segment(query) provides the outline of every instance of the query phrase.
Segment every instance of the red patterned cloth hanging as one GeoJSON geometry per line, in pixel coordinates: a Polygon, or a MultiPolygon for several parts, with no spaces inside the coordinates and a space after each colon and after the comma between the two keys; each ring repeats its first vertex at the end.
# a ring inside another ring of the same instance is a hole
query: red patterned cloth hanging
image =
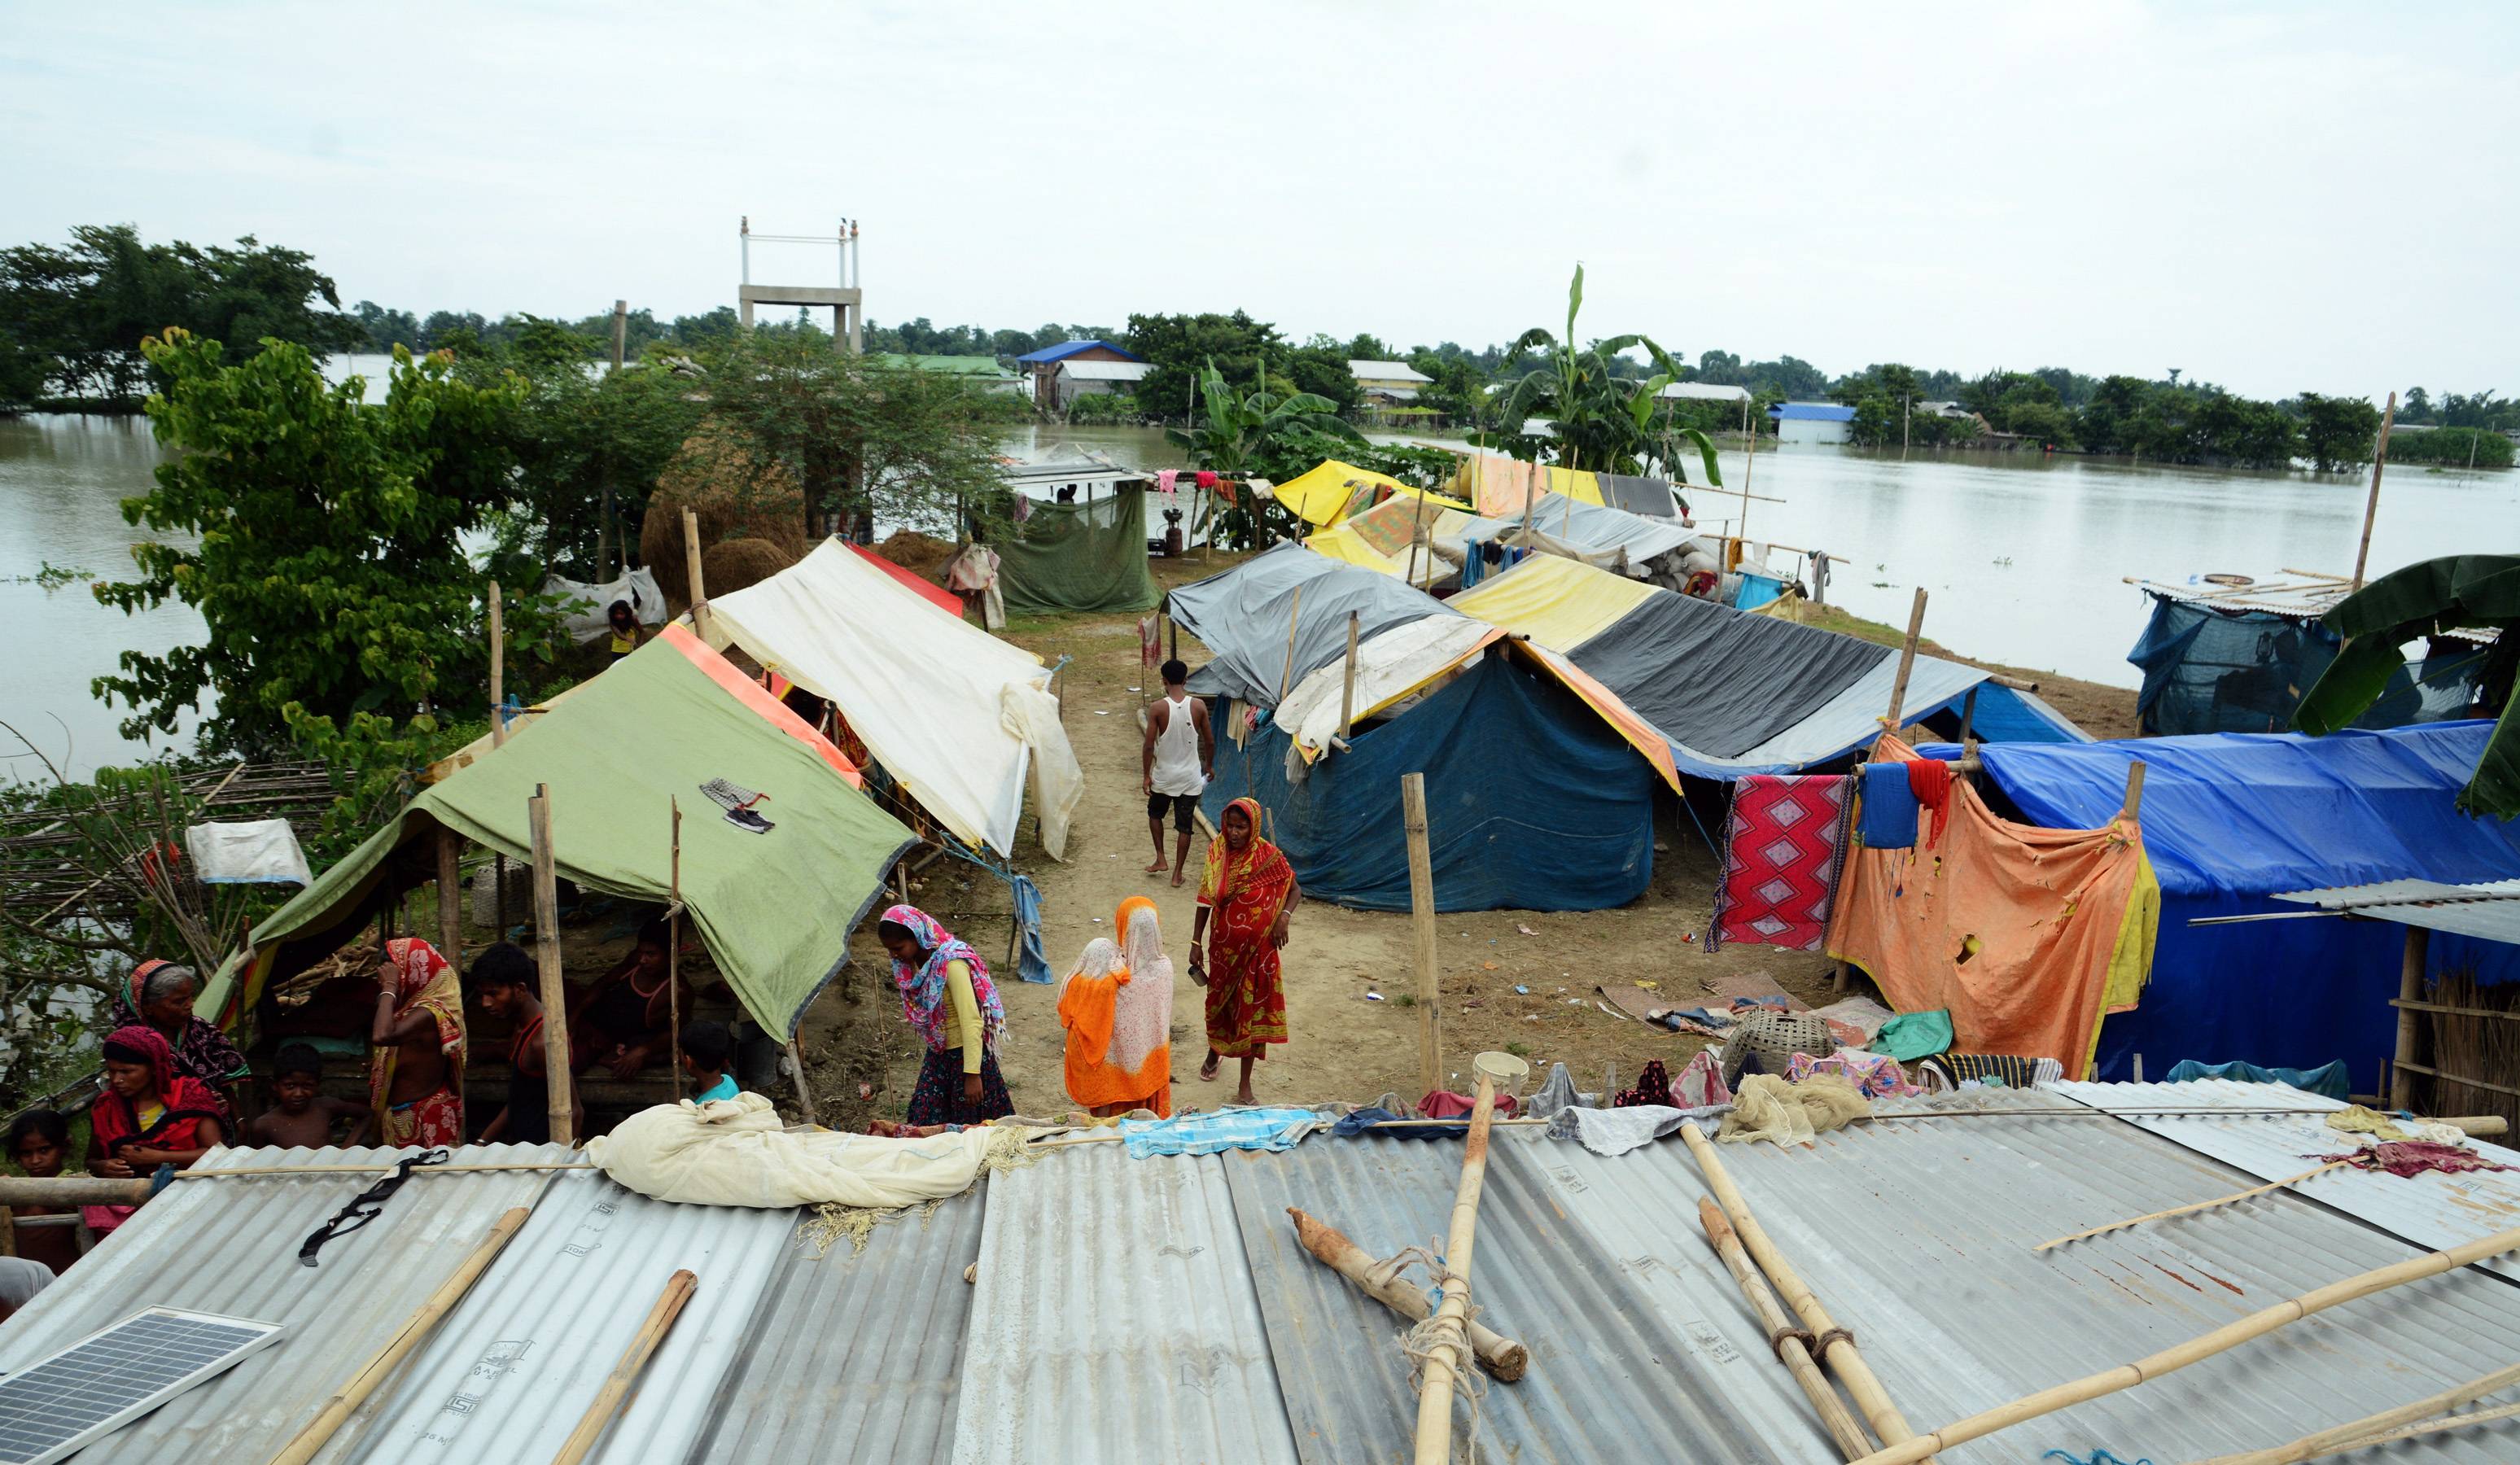
{"type": "Polygon", "coordinates": [[[1736,779],[1727,828],[1723,870],[1704,949],[1712,954],[1724,943],[1765,944],[1795,951],[1821,951],[1847,838],[1847,826],[1852,810],[1851,779],[1843,776],[1759,775],[1736,779]]]}

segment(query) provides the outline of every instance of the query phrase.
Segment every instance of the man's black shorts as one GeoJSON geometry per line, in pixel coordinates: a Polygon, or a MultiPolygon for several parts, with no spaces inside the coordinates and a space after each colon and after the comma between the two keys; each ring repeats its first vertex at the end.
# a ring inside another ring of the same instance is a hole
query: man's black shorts
{"type": "Polygon", "coordinates": [[[1149,796],[1148,814],[1150,821],[1161,821],[1168,807],[1172,814],[1176,830],[1185,834],[1192,832],[1194,816],[1199,800],[1197,795],[1172,795],[1154,793],[1149,796]]]}

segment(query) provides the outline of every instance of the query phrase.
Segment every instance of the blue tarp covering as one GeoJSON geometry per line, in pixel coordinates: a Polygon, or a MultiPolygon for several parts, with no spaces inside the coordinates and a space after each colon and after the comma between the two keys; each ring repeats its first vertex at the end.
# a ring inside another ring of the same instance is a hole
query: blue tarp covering
{"type": "MultiPolygon", "coordinates": [[[[2336,656],[2341,638],[2318,621],[2260,611],[2226,611],[2155,595],[2152,616],[2127,660],[2144,672],[2138,706],[2146,734],[2289,731],[2297,702],[2336,656]]],[[[2394,673],[2384,693],[2352,724],[2359,729],[2381,729],[2462,718],[2475,700],[2474,688],[2485,658],[2482,648],[2444,641],[2440,651],[2394,673]]]]}
{"type": "Polygon", "coordinates": [[[1591,710],[1553,682],[1493,651],[1417,707],[1355,735],[1350,751],[1323,757],[1291,784],[1285,774],[1287,736],[1267,723],[1240,748],[1220,732],[1216,768],[1202,803],[1211,821],[1246,791],[1272,813],[1275,839],[1291,862],[1306,897],[1371,910],[1406,910],[1412,903],[1399,779],[1410,771],[1425,775],[1431,862],[1437,910],[1595,910],[1621,906],[1644,892],[1652,871],[1654,771],[1591,710]]]}
{"type": "MultiPolygon", "coordinates": [[[[2491,724],[2464,722],[2327,735],[2225,733],[2077,744],[1982,744],[1988,774],[2030,822],[2052,827],[2098,827],[2122,806],[2128,763],[2139,758],[2148,766],[2139,819],[2164,897],[2153,977],[2136,1011],[2106,1018],[2100,1032],[2097,1078],[2127,1080],[2137,1052],[2156,1076],[2181,1059],[2311,1068],[2340,1058],[2351,1064],[2356,1091],[2376,1092],[2380,1060],[2392,1052],[2404,929],[2393,923],[2316,918],[2192,927],[2192,917],[2299,910],[2269,899],[2273,893],[2416,877],[2466,883],[2520,875],[2520,823],[2469,819],[2452,806],[2486,743],[2491,724]]],[[[2438,936],[2431,945],[2433,971],[2472,964],[2483,982],[2520,977],[2520,948],[2438,936]]]]}

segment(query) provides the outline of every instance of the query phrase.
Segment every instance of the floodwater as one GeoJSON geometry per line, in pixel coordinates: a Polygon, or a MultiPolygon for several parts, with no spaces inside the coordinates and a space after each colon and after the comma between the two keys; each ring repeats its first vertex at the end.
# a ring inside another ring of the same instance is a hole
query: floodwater
{"type": "MultiPolygon", "coordinates": [[[[1697,490],[1688,495],[1701,527],[1740,527],[1755,539],[1827,552],[1835,563],[1828,599],[1875,620],[1904,625],[1913,588],[1929,591],[1925,633],[1958,652],[2124,687],[2138,680],[2123,658],[2143,625],[2148,602],[2121,577],[2181,581],[2208,572],[2351,571],[2368,478],[2166,468],[2065,456],[1872,453],[1798,446],[1762,452],[1748,473],[1751,491],[1777,504],[1697,490]]],[[[200,637],[200,618],[179,604],[129,617],[96,603],[83,583],[49,591],[29,582],[44,562],[116,576],[130,573],[129,545],[148,534],[122,522],[118,501],[145,492],[160,454],[142,419],[0,418],[0,606],[11,653],[0,661],[0,715],[76,773],[141,753],[114,731],[120,715],[90,696],[88,685],[126,649],[159,652],[200,637]]],[[[2506,549],[2520,517],[2520,472],[2461,474],[2400,466],[2386,475],[2370,560],[2373,574],[2433,555],[2506,549]]],[[[1007,451],[1027,456],[1069,442],[1140,467],[1186,466],[1187,456],[1152,427],[1034,427],[1011,434],[1007,451]]],[[[12,737],[0,732],[0,777],[40,774],[12,737]]],[[[1737,451],[1723,458],[1727,485],[1740,486],[1746,464],[1737,451]]]]}

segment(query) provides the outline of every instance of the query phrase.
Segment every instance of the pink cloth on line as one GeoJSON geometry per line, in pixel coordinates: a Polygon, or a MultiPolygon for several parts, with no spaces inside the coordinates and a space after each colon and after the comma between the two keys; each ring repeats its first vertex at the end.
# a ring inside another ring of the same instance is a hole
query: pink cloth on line
{"type": "MultiPolygon", "coordinates": [[[[1475,1106],[1474,1097],[1438,1089],[1418,1101],[1418,1110],[1421,1117],[1429,1119],[1466,1118],[1475,1106]]],[[[1494,1112],[1500,1117],[1510,1116],[1514,1111],[1516,1101],[1513,1095],[1498,1095],[1494,1112]]]]}
{"type": "Polygon", "coordinates": [[[1177,492],[1177,483],[1181,469],[1159,469],[1155,476],[1156,487],[1158,494],[1173,495],[1177,492]]]}
{"type": "Polygon", "coordinates": [[[1732,1102],[1732,1096],[1722,1076],[1721,1064],[1713,1049],[1701,1049],[1671,1083],[1672,1102],[1680,1108],[1699,1108],[1732,1102]]]}

